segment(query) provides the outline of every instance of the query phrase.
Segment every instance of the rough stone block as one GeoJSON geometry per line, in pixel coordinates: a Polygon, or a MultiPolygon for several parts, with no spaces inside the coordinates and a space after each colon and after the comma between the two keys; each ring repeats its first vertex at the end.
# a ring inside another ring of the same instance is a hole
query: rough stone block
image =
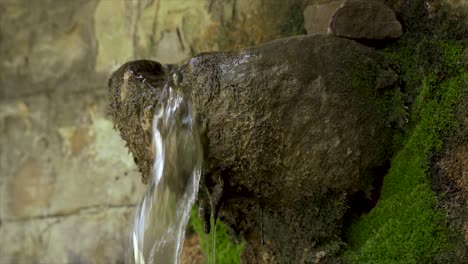
{"type": "Polygon", "coordinates": [[[98,206],[135,205],[145,187],[139,182],[133,160],[126,150],[123,142],[113,128],[111,121],[106,118],[106,104],[104,96],[88,93],[56,93],[49,98],[44,96],[31,97],[26,100],[6,101],[0,109],[1,139],[2,146],[1,171],[2,187],[0,205],[1,217],[5,219],[20,219],[67,213],[86,208],[98,206]],[[115,183],[109,186],[109,182],[115,183]]]}
{"type": "Polygon", "coordinates": [[[2,101],[0,105],[0,142],[1,148],[0,169],[0,178],[2,182],[0,193],[0,218],[24,217],[41,214],[47,206],[51,191],[49,185],[52,178],[47,176],[53,174],[50,164],[53,156],[54,146],[50,141],[48,127],[49,99],[45,96],[39,96],[10,101],[2,101]]]}
{"type": "Polygon", "coordinates": [[[104,205],[135,204],[143,192],[144,187],[136,178],[137,172],[132,158],[125,147],[117,132],[113,128],[113,124],[107,117],[107,103],[103,95],[86,93],[79,93],[73,94],[68,93],[53,95],[53,101],[58,103],[51,118],[54,125],[54,132],[60,137],[61,155],[54,163],[58,176],[55,184],[60,191],[54,193],[51,210],[58,212],[73,210],[75,208],[104,205]],[[86,186],[86,188],[79,188],[75,186],[86,186]]]}
{"type": "Polygon", "coordinates": [[[0,228],[0,263],[109,263],[124,263],[124,258],[127,251],[128,237],[130,230],[133,208],[123,207],[106,207],[83,210],[68,214],[39,218],[34,218],[15,221],[5,221],[0,228]]]}
{"type": "Polygon", "coordinates": [[[13,97],[28,94],[34,94],[52,89],[58,86],[70,90],[80,88],[75,85],[64,85],[79,81],[83,82],[87,80],[93,70],[95,50],[91,20],[87,19],[87,14],[93,10],[95,0],[85,0],[68,2],[58,1],[21,1],[5,1],[0,9],[0,24],[8,26],[2,26],[0,51],[2,58],[0,65],[0,98],[13,97]]]}

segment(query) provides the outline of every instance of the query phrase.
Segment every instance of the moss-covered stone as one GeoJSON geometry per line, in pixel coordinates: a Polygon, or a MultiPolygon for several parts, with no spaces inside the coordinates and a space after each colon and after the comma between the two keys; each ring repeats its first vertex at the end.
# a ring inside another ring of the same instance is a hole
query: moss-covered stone
{"type": "MultiPolygon", "coordinates": [[[[383,50],[382,54],[395,62],[395,69],[398,73],[398,83],[402,92],[399,96],[404,105],[404,109],[408,109],[407,121],[394,136],[394,147],[396,153],[392,160],[391,168],[384,180],[381,196],[377,206],[367,214],[355,219],[353,223],[347,231],[346,237],[349,243],[349,248],[344,254],[355,263],[431,263],[438,259],[437,255],[449,248],[444,227],[444,212],[434,209],[437,202],[437,195],[431,190],[432,183],[429,175],[430,157],[434,151],[440,151],[451,131],[457,127],[457,119],[454,115],[454,107],[463,100],[461,91],[466,88],[467,69],[463,67],[462,56],[467,37],[464,20],[456,16],[450,17],[450,8],[437,4],[433,10],[428,10],[423,1],[408,1],[405,9],[397,9],[406,27],[406,32],[400,40],[383,50]]],[[[458,258],[444,257],[453,261],[458,258]]]]}

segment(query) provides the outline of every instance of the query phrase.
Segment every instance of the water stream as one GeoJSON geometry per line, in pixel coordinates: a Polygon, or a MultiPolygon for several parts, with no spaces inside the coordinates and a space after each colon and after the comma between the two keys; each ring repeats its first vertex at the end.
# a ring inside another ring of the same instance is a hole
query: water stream
{"type": "MultiPolygon", "coordinates": [[[[201,143],[194,110],[190,98],[186,97],[176,85],[174,81],[164,87],[155,110],[155,115],[153,121],[153,137],[154,165],[152,174],[145,193],[136,211],[130,237],[130,246],[128,262],[138,264],[179,263],[187,224],[190,216],[190,212],[197,196],[203,157],[201,143]]],[[[136,76],[144,80],[143,76],[136,76]]],[[[178,77],[175,73],[174,78],[178,77]]]]}

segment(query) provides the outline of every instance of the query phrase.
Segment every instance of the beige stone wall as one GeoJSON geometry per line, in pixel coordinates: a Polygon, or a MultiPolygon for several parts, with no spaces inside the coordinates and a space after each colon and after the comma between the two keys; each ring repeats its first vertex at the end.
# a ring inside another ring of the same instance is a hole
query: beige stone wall
{"type": "Polygon", "coordinates": [[[107,109],[105,89],[106,76],[111,69],[99,68],[96,59],[100,49],[113,49],[113,46],[103,46],[96,38],[97,29],[93,15],[98,5],[97,1],[50,1],[9,0],[0,2],[0,55],[0,155],[0,263],[117,263],[123,260],[133,211],[144,187],[139,181],[135,166],[118,134],[112,129],[113,125],[106,115],[107,109]]]}
{"type": "Polygon", "coordinates": [[[132,160],[107,115],[106,84],[109,74],[121,64],[131,59],[146,58],[158,60],[163,63],[181,63],[197,52],[225,49],[267,41],[278,36],[276,28],[291,1],[272,1],[228,0],[72,0],[0,0],[0,263],[122,263],[126,249],[129,230],[134,208],[144,189],[132,160]]]}

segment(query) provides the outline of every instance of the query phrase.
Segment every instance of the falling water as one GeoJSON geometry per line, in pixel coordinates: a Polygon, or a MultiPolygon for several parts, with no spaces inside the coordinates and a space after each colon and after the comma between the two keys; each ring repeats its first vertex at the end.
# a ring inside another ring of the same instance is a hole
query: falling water
{"type": "MultiPolygon", "coordinates": [[[[154,165],[152,175],[144,195],[136,211],[130,237],[129,263],[141,264],[178,263],[184,239],[186,226],[188,222],[191,209],[197,195],[201,171],[202,159],[202,149],[195,114],[190,99],[185,96],[177,85],[177,74],[174,74],[171,82],[164,87],[155,111],[153,122],[153,137],[154,165]]],[[[136,78],[143,78],[141,75],[136,78]]]]}

